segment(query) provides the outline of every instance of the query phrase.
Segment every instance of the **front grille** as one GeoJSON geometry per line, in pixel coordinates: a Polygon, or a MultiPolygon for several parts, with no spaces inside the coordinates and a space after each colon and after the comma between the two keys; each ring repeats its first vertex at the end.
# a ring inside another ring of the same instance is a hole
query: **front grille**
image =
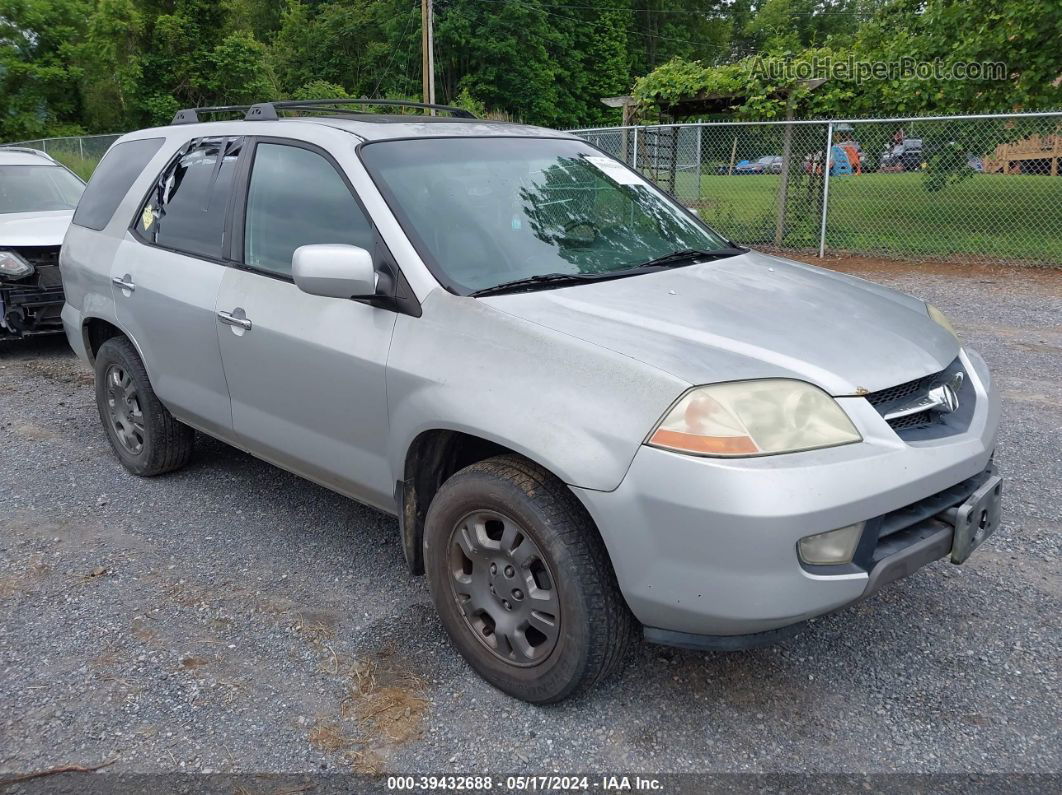
{"type": "MultiPolygon", "coordinates": [[[[957,372],[964,372],[960,361],[956,359],[946,369],[898,385],[867,394],[866,399],[884,416],[925,395],[934,388],[952,379],[957,372]]],[[[907,433],[944,424],[944,413],[931,410],[926,410],[912,414],[887,420],[889,426],[902,437],[907,433]]],[[[961,391],[965,400],[973,397],[966,378],[961,391]]]]}
{"type": "Polygon", "coordinates": [[[890,426],[896,431],[908,430],[930,426],[936,422],[938,418],[934,412],[927,410],[918,413],[892,419],[887,421],[890,426]]]}
{"type": "Polygon", "coordinates": [[[934,381],[940,377],[942,373],[934,373],[915,380],[868,394],[865,398],[875,407],[887,404],[897,403],[902,400],[908,399],[926,393],[934,385],[934,381]]]}

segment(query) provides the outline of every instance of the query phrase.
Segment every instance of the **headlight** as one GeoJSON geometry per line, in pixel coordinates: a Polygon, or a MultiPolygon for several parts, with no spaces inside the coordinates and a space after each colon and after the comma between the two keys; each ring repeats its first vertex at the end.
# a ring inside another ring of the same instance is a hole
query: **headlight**
{"type": "Polygon", "coordinates": [[[957,333],[949,320],[941,311],[931,304],[926,303],[927,313],[931,319],[958,339],[957,333]]]}
{"type": "Polygon", "coordinates": [[[27,262],[21,257],[13,251],[0,251],[0,278],[21,279],[34,273],[34,266],[27,262]]]}
{"type": "Polygon", "coordinates": [[[820,389],[805,382],[785,379],[759,380],[735,382],[694,388],[681,397],[649,437],[647,444],[677,452],[709,456],[739,457],[801,451],[858,442],[862,438],[835,400],[820,389]]]}

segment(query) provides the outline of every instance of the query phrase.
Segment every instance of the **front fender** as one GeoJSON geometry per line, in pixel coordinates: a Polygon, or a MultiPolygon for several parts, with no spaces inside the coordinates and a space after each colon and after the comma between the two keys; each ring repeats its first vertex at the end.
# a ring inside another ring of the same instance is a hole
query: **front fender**
{"type": "Polygon", "coordinates": [[[396,326],[387,366],[387,388],[390,407],[390,464],[396,481],[403,476],[407,451],[415,438],[424,431],[438,429],[460,431],[503,445],[542,465],[571,486],[608,491],[617,488],[642,441],[669,406],[690,385],[658,369],[587,342],[491,308],[474,298],[455,296],[440,290],[427,296],[420,319],[402,315],[396,326]]]}

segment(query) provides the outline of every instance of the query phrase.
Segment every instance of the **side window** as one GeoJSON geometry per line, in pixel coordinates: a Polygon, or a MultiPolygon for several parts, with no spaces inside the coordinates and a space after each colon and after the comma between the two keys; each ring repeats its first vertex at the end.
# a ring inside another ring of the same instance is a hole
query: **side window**
{"type": "Polygon", "coordinates": [[[160,246],[193,255],[213,259],[222,258],[227,205],[232,192],[237,160],[243,138],[211,138],[194,141],[162,174],[147,199],[136,221],[136,230],[143,239],[160,246]]]}
{"type": "Polygon", "coordinates": [[[336,169],[322,156],[306,149],[282,144],[260,143],[256,148],[248,193],[245,226],[245,263],[253,268],[286,276],[290,275],[292,255],[298,246],[322,243],[345,243],[372,250],[372,226],[336,169]]]}
{"type": "Polygon", "coordinates": [[[165,138],[151,138],[121,142],[111,147],[94,172],[72,219],[72,223],[99,231],[106,226],[133,183],[164,142],[165,138]]]}

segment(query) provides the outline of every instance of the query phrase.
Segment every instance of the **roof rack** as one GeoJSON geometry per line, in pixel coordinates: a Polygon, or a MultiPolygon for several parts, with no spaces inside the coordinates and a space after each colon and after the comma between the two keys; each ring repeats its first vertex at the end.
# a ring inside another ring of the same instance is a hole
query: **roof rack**
{"type": "Polygon", "coordinates": [[[0,145],[0,152],[9,153],[20,153],[31,154],[43,157],[53,162],[57,162],[54,157],[42,150],[30,147],[14,146],[0,145]]]}
{"type": "Polygon", "coordinates": [[[285,100],[259,103],[251,105],[220,106],[184,109],[177,112],[171,123],[175,125],[180,124],[200,123],[200,114],[245,112],[244,119],[249,121],[256,120],[266,121],[279,119],[278,111],[288,111],[333,112],[351,114],[362,114],[368,112],[331,107],[341,105],[378,106],[435,110],[447,112],[458,118],[476,119],[475,115],[462,108],[444,105],[414,102],[405,100],[336,98],[332,99],[302,100],[285,100]]]}

